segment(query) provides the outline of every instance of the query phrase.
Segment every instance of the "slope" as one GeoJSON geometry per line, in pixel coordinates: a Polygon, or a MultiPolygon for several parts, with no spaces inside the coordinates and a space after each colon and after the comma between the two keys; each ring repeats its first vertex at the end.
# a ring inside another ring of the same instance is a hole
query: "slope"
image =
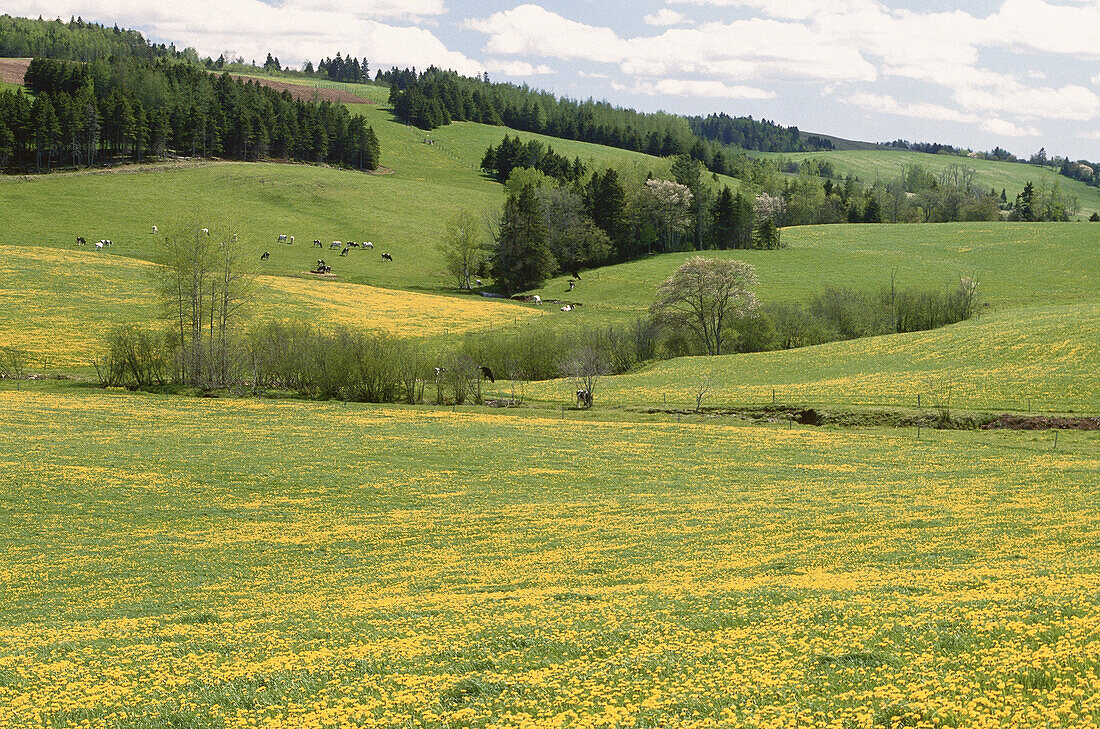
{"type": "Polygon", "coordinates": [[[1093,212],[1100,211],[1100,188],[1090,187],[1081,182],[1061,176],[1053,169],[1023,164],[945,155],[938,155],[906,150],[881,148],[872,150],[847,150],[790,154],[778,153],[756,155],[776,159],[789,159],[797,161],[805,159],[820,159],[830,161],[841,176],[851,174],[866,182],[896,178],[905,165],[919,165],[936,174],[952,165],[961,165],[976,170],[975,182],[978,187],[995,190],[998,194],[1004,189],[1010,201],[1030,181],[1036,184],[1058,185],[1064,193],[1078,197],[1080,207],[1078,216],[1085,219],[1093,212]]]}
{"type": "MultiPolygon", "coordinates": [[[[154,264],[108,253],[75,252],[37,247],[0,246],[0,342],[26,350],[31,371],[81,371],[102,353],[105,336],[112,327],[121,323],[160,327],[154,277],[154,264]]],[[[402,337],[444,336],[472,330],[507,327],[539,315],[538,311],[509,302],[405,292],[338,282],[261,276],[255,316],[259,320],[281,319],[307,321],[319,327],[345,326],[368,329],[402,337]]]]}

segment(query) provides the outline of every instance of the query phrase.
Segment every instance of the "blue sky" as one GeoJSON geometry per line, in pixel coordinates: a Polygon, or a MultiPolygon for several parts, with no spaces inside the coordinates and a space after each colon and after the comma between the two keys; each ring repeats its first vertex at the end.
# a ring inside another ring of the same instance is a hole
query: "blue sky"
{"type": "Polygon", "coordinates": [[[579,98],[593,97],[636,108],[690,114],[717,112],[765,118],[809,131],[870,140],[940,141],[985,150],[1000,146],[1025,156],[1045,146],[1049,152],[1100,161],[1100,0],[976,0],[962,4],[935,0],[688,0],[489,2],[428,0],[6,0],[4,11],[16,15],[84,18],[139,29],[155,41],[195,47],[203,56],[225,52],[261,61],[269,50],[287,65],[341,52],[369,58],[372,67],[441,65],[469,74],[487,70],[493,79],[517,82],[579,98]]]}

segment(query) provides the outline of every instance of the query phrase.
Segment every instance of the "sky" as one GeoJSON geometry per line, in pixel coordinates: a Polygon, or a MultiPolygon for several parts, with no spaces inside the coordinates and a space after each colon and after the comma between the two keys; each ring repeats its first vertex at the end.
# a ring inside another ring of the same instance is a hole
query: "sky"
{"type": "Polygon", "coordinates": [[[1100,0],[972,0],[963,4],[934,0],[593,0],[529,2],[433,0],[5,0],[2,11],[16,16],[75,17],[140,30],[153,41],[193,47],[203,56],[227,55],[262,62],[268,52],[293,67],[339,52],[369,59],[371,68],[437,65],[471,75],[487,71],[493,80],[521,83],[574,98],[594,98],[641,110],[704,115],[715,112],[766,119],[812,132],[870,141],[936,141],[984,151],[999,146],[1025,157],[1045,147],[1048,153],[1100,162],[1100,0]]]}

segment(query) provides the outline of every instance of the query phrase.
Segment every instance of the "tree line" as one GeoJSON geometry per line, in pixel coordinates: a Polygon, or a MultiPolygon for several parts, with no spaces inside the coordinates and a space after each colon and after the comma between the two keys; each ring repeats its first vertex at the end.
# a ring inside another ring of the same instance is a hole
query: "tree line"
{"type": "Polygon", "coordinates": [[[145,61],[130,59],[99,60],[84,64],[36,57],[31,63],[24,80],[34,93],[33,100],[20,91],[0,93],[0,165],[17,169],[50,169],[56,166],[83,167],[173,153],[191,156],[254,160],[268,158],[336,164],[364,170],[377,168],[381,151],[374,130],[339,103],[295,101],[288,92],[278,92],[254,82],[246,82],[167,60],[145,61]]]}
{"type": "Polygon", "coordinates": [[[149,61],[160,58],[188,58],[197,60],[198,56],[194,49],[177,50],[174,45],[150,44],[139,31],[119,29],[117,25],[111,28],[74,17],[68,21],[21,18],[5,14],[0,16],[0,57],[15,58],[42,57],[85,62],[111,58],[134,58],[149,61]]]}
{"type": "Polygon", "coordinates": [[[490,83],[488,76],[470,77],[432,67],[422,72],[392,70],[378,76],[391,85],[389,101],[398,117],[407,123],[429,130],[456,121],[471,121],[567,139],[583,141],[664,157],[687,154],[715,173],[738,176],[745,163],[739,150],[731,149],[723,138],[735,139],[746,148],[768,151],[802,151],[815,148],[830,148],[832,143],[818,137],[813,143],[802,140],[796,128],[786,129],[770,122],[715,116],[695,120],[664,113],[643,113],[592,100],[578,101],[508,83],[490,83]]]}

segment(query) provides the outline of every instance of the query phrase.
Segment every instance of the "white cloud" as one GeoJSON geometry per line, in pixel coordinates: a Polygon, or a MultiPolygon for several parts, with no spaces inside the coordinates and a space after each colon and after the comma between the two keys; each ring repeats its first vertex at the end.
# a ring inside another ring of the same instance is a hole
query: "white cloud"
{"type": "Polygon", "coordinates": [[[989,112],[1006,113],[1021,118],[1031,119],[1039,118],[1087,121],[1100,118],[1100,96],[1084,86],[1070,85],[1059,88],[1043,87],[1035,88],[1018,85],[1013,88],[992,90],[975,88],[960,89],[953,95],[960,107],[978,112],[989,112]]]}
{"type": "Polygon", "coordinates": [[[930,103],[903,103],[889,95],[879,95],[863,92],[856,92],[841,100],[847,103],[871,112],[933,120],[964,123],[975,123],[979,119],[977,115],[960,112],[954,109],[930,103]]]}
{"type": "Polygon", "coordinates": [[[450,49],[429,30],[420,27],[396,24],[399,19],[415,20],[445,12],[441,0],[380,0],[366,4],[351,0],[286,0],[276,7],[257,0],[71,0],[8,0],[3,11],[16,15],[54,17],[81,16],[85,19],[139,29],[156,41],[173,42],[179,47],[194,46],[201,54],[215,57],[228,49],[248,60],[262,60],[269,51],[287,66],[341,53],[367,57],[374,68],[393,65],[423,68],[433,64],[473,75],[483,69],[481,63],[450,49]]]}
{"type": "Polygon", "coordinates": [[[497,55],[530,55],[568,60],[584,60],[600,62],[617,62],[626,55],[626,44],[609,28],[591,26],[570,20],[536,5],[524,4],[510,10],[498,12],[484,19],[470,19],[464,22],[465,27],[484,33],[489,36],[484,52],[497,55]]]}
{"type": "Polygon", "coordinates": [[[1084,139],[1095,140],[1100,141],[1100,130],[1096,130],[1079,135],[1084,139]]]}
{"type": "Polygon", "coordinates": [[[553,74],[553,69],[545,64],[541,64],[536,66],[524,61],[512,61],[497,59],[490,59],[484,63],[485,70],[507,76],[521,77],[525,76],[553,74]]]}
{"type": "Polygon", "coordinates": [[[1091,79],[1092,83],[1097,84],[1095,85],[1100,85],[1100,74],[1099,74],[1091,79]]]}
{"type": "Polygon", "coordinates": [[[663,27],[677,25],[684,23],[686,19],[683,14],[672,10],[668,8],[662,8],[656,12],[657,13],[645,15],[642,20],[650,25],[663,27]]]}
{"type": "Polygon", "coordinates": [[[641,81],[634,84],[632,92],[652,96],[673,96],[736,99],[771,99],[777,97],[774,92],[747,86],[733,86],[717,81],[695,80],[662,79],[655,82],[641,81]]]}
{"type": "Polygon", "coordinates": [[[980,128],[984,131],[997,135],[1007,137],[1035,137],[1040,136],[1040,132],[1032,126],[1020,127],[1012,123],[996,118],[992,118],[982,122],[980,128]]]}

